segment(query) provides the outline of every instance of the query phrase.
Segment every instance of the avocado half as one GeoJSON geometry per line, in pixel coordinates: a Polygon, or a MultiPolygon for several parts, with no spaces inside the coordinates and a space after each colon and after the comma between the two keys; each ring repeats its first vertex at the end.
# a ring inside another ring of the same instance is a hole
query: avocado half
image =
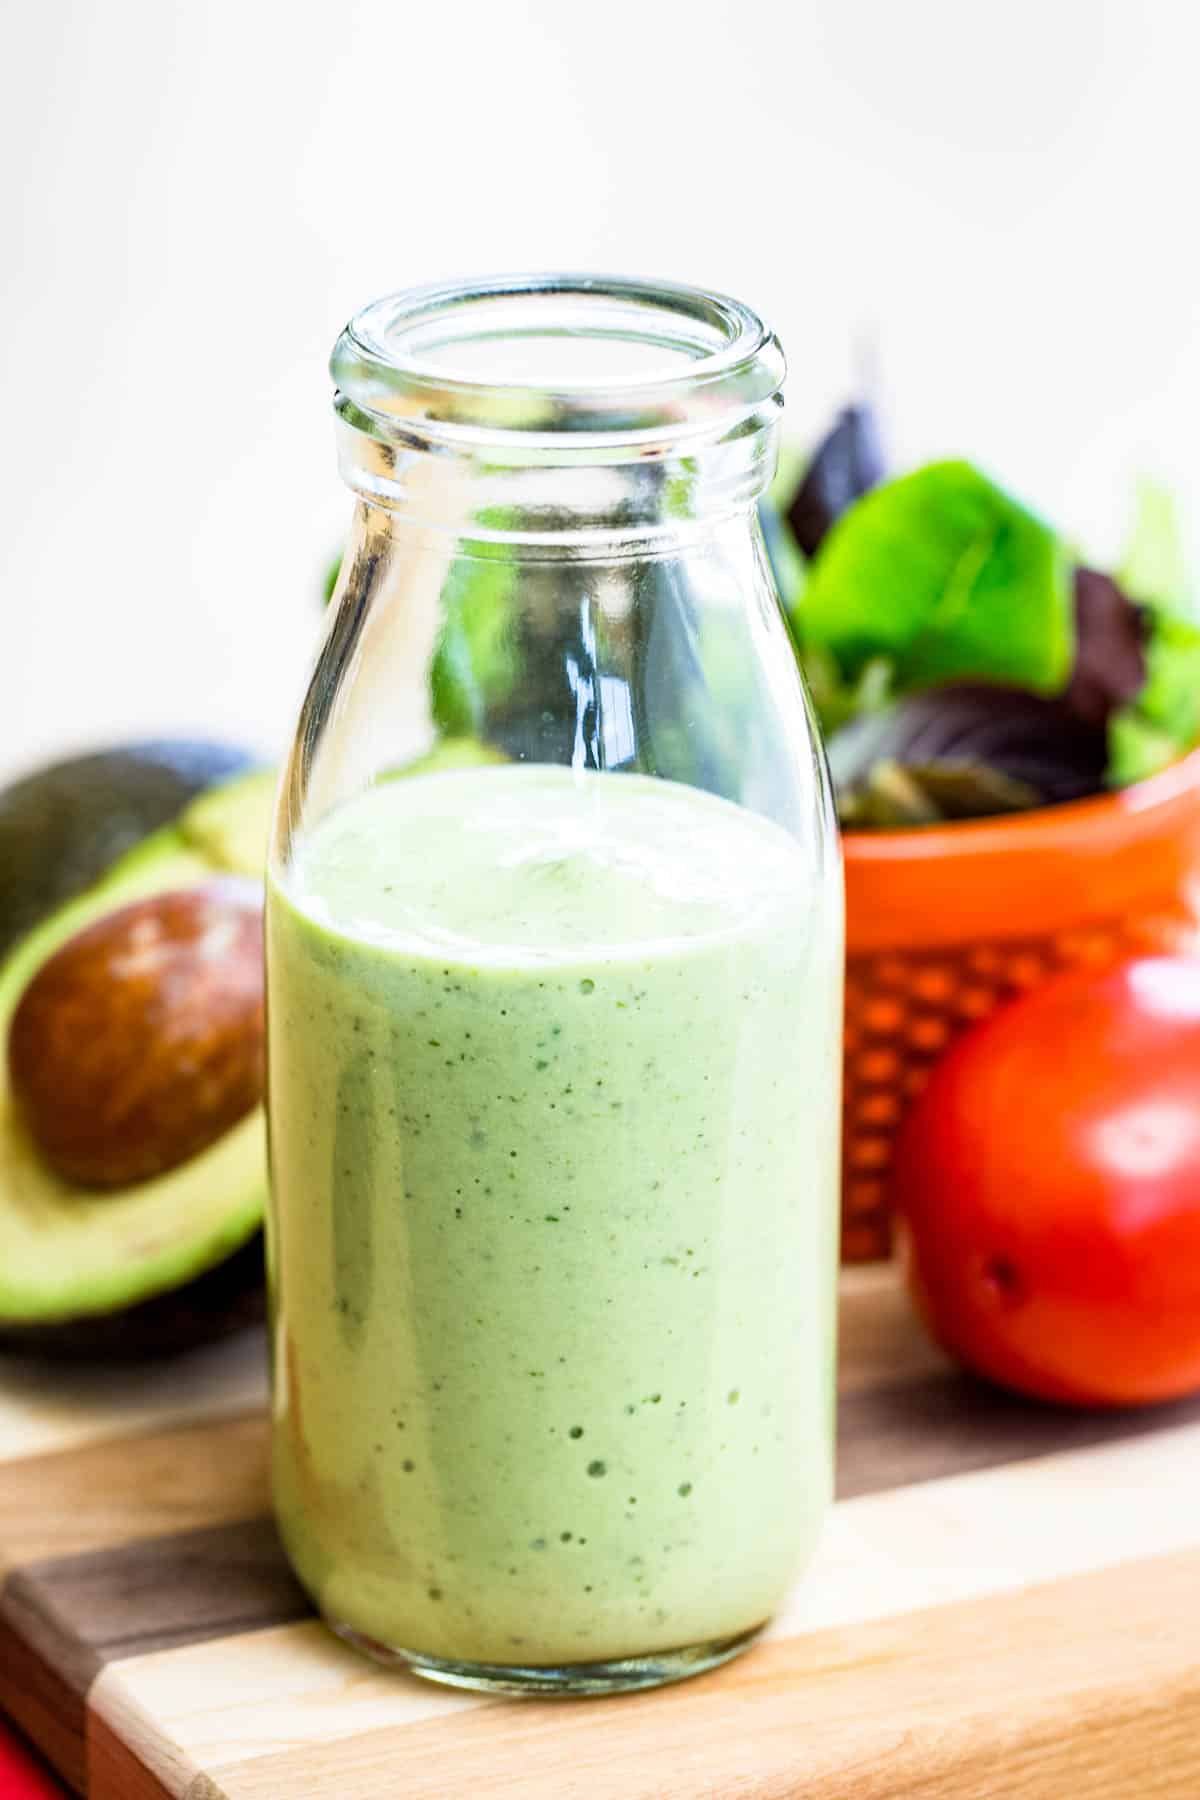
{"type": "MultiPolygon", "coordinates": [[[[266,1197],[265,1123],[261,1105],[196,1157],[153,1179],[100,1194],[64,1179],[46,1166],[13,1103],[5,1055],[0,1058],[0,1346],[60,1355],[139,1354],[178,1349],[222,1335],[261,1316],[263,1303],[261,1227],[266,1197]]],[[[225,872],[261,879],[275,787],[275,774],[257,769],[209,788],[113,863],[92,886],[49,914],[11,949],[0,968],[0,1047],[5,1046],[13,1011],[42,962],[87,924],[142,897],[204,883],[225,872]]]]}

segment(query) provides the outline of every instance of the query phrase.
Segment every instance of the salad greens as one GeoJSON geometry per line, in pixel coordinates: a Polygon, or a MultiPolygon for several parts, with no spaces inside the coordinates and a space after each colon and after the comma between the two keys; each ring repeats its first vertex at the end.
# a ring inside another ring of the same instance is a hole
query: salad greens
{"type": "Polygon", "coordinates": [[[842,412],[802,475],[774,488],[764,504],[764,531],[827,745],[844,825],[895,826],[996,814],[1081,797],[1152,775],[1200,742],[1200,617],[1193,608],[1175,505],[1161,488],[1143,483],[1128,547],[1113,574],[1081,566],[1063,536],[966,461],[945,461],[887,480],[870,411],[861,405],[842,412]],[[775,554],[781,538],[794,562],[775,554]]]}
{"type": "MultiPolygon", "coordinates": [[[[430,670],[431,707],[435,722],[446,737],[468,737],[477,732],[486,712],[509,695],[518,673],[518,658],[510,635],[516,570],[512,561],[498,547],[495,555],[460,560],[454,564],[443,597],[443,619],[430,670]]],[[[322,584],[323,603],[328,606],[336,589],[341,567],[340,554],[327,567],[322,584]]]]}
{"type": "Polygon", "coordinates": [[[1200,741],[1200,630],[1190,619],[1155,608],[1146,655],[1147,669],[1145,684],[1135,699],[1114,714],[1109,725],[1110,760],[1107,775],[1110,786],[1126,786],[1158,772],[1200,741]]]}
{"type": "Polygon", "coordinates": [[[1130,598],[1193,618],[1197,617],[1178,509],[1173,496],[1158,484],[1144,479],[1138,485],[1133,525],[1114,576],[1130,598]]]}
{"type": "Polygon", "coordinates": [[[454,562],[443,598],[444,620],[430,671],[432,712],[440,731],[449,737],[477,734],[488,711],[509,694],[518,674],[518,661],[511,634],[516,569],[511,559],[499,553],[495,557],[454,562]]]}
{"type": "Polygon", "coordinates": [[[1125,591],[1144,603],[1149,621],[1144,686],[1110,719],[1109,734],[1111,758],[1108,776],[1112,785],[1121,786],[1143,779],[1176,760],[1181,751],[1200,741],[1200,620],[1188,570],[1178,512],[1173,497],[1155,483],[1141,483],[1133,527],[1116,575],[1125,591]]]}
{"type": "MultiPolygon", "coordinates": [[[[830,527],[855,501],[885,480],[887,472],[880,436],[873,412],[866,405],[853,405],[842,409],[809,466],[792,482],[792,497],[787,508],[788,523],[802,556],[812,559],[830,527]]],[[[780,474],[784,475],[785,459],[780,456],[780,474]]]]}
{"type": "Polygon", "coordinates": [[[831,652],[848,678],[855,679],[869,662],[882,656],[891,663],[895,690],[902,693],[942,682],[982,676],[1048,694],[1060,691],[1070,675],[1073,649],[1070,568],[1066,549],[1047,526],[965,462],[936,463],[871,491],[844,513],[823,540],[804,590],[801,618],[804,642],[831,652]]]}

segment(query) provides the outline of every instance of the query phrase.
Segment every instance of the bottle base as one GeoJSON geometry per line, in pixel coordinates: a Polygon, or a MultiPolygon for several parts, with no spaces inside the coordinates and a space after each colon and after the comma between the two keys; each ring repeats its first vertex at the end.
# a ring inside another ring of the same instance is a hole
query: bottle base
{"type": "Polygon", "coordinates": [[[765,1622],[731,1637],[642,1656],[592,1662],[547,1665],[493,1664],[441,1658],[383,1643],[329,1617],[326,1622],[342,1641],[379,1663],[443,1685],[488,1693],[569,1697],[598,1696],[659,1687],[700,1674],[721,1665],[750,1647],[764,1631],[765,1622]]]}

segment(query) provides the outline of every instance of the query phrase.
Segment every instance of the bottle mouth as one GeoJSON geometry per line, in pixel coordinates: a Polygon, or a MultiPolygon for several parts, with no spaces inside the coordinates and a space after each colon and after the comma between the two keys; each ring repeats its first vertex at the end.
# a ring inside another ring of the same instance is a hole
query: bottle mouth
{"type": "Polygon", "coordinates": [[[356,315],[337,342],[331,361],[339,413],[347,423],[378,438],[465,445],[499,440],[535,451],[572,436],[579,451],[619,443],[662,455],[691,435],[724,436],[762,411],[776,412],[786,367],[778,340],[753,311],[735,299],[681,285],[585,274],[533,274],[428,286],[381,298],[356,315]]]}

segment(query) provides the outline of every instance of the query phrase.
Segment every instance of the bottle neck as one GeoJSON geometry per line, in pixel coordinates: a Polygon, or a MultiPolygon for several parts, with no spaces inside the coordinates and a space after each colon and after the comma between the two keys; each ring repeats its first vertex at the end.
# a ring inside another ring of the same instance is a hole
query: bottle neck
{"type": "Polygon", "coordinates": [[[464,537],[557,545],[682,533],[748,509],[773,474],[785,362],[777,340],[755,313],[736,300],[672,284],[553,273],[444,285],[383,297],[356,315],[337,342],[332,358],[343,477],[363,499],[423,526],[464,537]]]}
{"type": "Polygon", "coordinates": [[[691,535],[750,508],[772,479],[778,450],[780,401],[774,396],[741,416],[720,433],[665,438],[639,434],[615,443],[566,438],[544,442],[449,442],[443,433],[435,441],[412,429],[384,432],[341,393],[336,400],[339,466],[343,478],[360,499],[398,515],[396,520],[474,540],[583,547],[625,539],[647,544],[658,538],[691,535]]]}

